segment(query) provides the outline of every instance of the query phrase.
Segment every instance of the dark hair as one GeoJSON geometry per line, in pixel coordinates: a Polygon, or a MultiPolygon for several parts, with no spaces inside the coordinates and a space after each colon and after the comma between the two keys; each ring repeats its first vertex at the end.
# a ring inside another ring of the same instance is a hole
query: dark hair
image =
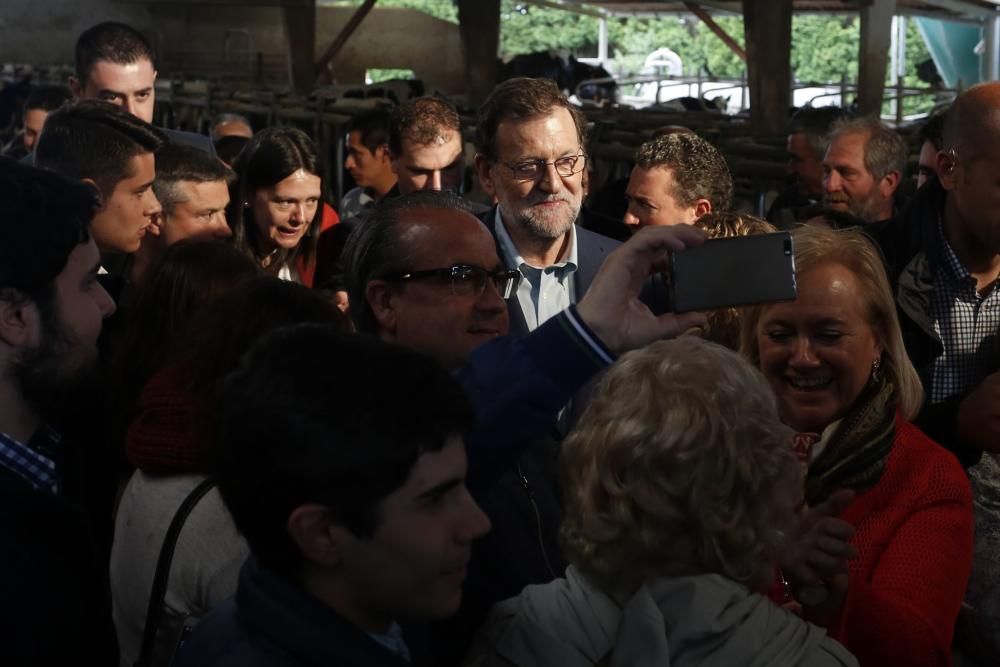
{"type": "Polygon", "coordinates": [[[789,134],[801,133],[805,135],[807,144],[817,160],[822,160],[829,143],[829,133],[835,122],[850,118],[849,111],[834,106],[810,107],[799,108],[793,115],[790,122],[789,134]]]}
{"type": "Polygon", "coordinates": [[[674,182],[671,195],[681,206],[687,207],[699,199],[707,199],[711,204],[713,213],[729,210],[733,191],[733,179],[725,159],[716,148],[696,134],[679,132],[659,136],[641,145],[636,156],[636,164],[645,170],[660,167],[671,169],[674,182]]]}
{"type": "Polygon", "coordinates": [[[195,147],[168,141],[157,151],[155,158],[156,174],[153,186],[155,194],[161,205],[165,217],[171,215],[180,195],[175,186],[180,182],[192,182],[201,183],[218,181],[230,184],[236,179],[233,170],[216,158],[195,147]]]}
{"type": "Polygon", "coordinates": [[[96,100],[80,100],[49,113],[35,150],[35,164],[72,180],[93,179],[103,197],[110,197],[118,183],[131,175],[131,160],[138,155],[155,152],[167,139],[160,130],[113,104],[96,100]]]}
{"type": "Polygon", "coordinates": [[[383,109],[373,109],[362,113],[352,118],[347,128],[348,133],[358,131],[360,135],[360,141],[368,151],[374,154],[378,147],[389,143],[392,113],[383,109]]]}
{"type": "Polygon", "coordinates": [[[394,110],[389,121],[389,150],[398,158],[403,152],[402,141],[409,141],[419,145],[431,144],[447,131],[454,131],[461,135],[461,122],[456,107],[446,100],[430,97],[422,97],[408,100],[394,110]]]}
{"type": "Polygon", "coordinates": [[[177,347],[178,357],[190,360],[194,371],[192,384],[195,394],[209,396],[223,376],[235,368],[239,360],[255,342],[267,333],[283,326],[304,322],[315,322],[333,325],[345,331],[349,330],[347,317],[321,294],[299,284],[281,280],[272,276],[261,275],[239,289],[214,302],[212,309],[190,327],[182,337],[183,343],[177,347]],[[231,326],[238,321],[239,326],[231,326]]]}
{"type": "Polygon", "coordinates": [[[259,273],[257,266],[236,249],[220,242],[185,239],[169,246],[160,259],[146,274],[145,280],[137,286],[134,301],[121,328],[121,339],[113,347],[110,377],[114,378],[116,402],[125,410],[129,408],[146,382],[181,343],[182,334],[206,313],[208,304],[246,283],[259,273]]]}
{"type": "MultiPolygon", "coordinates": [[[[231,189],[231,199],[227,214],[227,219],[233,231],[234,244],[242,251],[259,262],[263,259],[260,255],[257,244],[260,233],[253,219],[251,209],[243,204],[250,201],[258,189],[273,186],[300,169],[322,178],[314,143],[303,131],[292,127],[270,127],[256,134],[242,151],[234,166],[238,178],[231,189]]],[[[289,250],[280,247],[267,269],[276,273],[285,265],[291,266],[301,257],[307,263],[314,254],[320,231],[325,190],[321,184],[321,199],[308,230],[296,248],[289,250]]]]}
{"type": "Polygon", "coordinates": [[[32,89],[25,101],[23,107],[23,112],[26,113],[31,110],[43,110],[49,112],[54,111],[58,109],[72,98],[72,93],[66,86],[58,85],[42,85],[32,89]]]}
{"type": "Polygon", "coordinates": [[[65,268],[69,255],[80,244],[90,240],[88,226],[98,207],[98,200],[92,188],[65,180],[57,175],[24,165],[6,158],[0,158],[0,283],[0,295],[9,300],[31,299],[44,311],[54,297],[54,280],[65,268]]]}
{"type": "Polygon", "coordinates": [[[233,165],[246,145],[250,142],[250,138],[236,135],[228,135],[215,140],[214,144],[218,158],[227,165],[233,165]]]}
{"type": "Polygon", "coordinates": [[[156,70],[156,60],[154,52],[149,42],[137,30],[123,23],[109,21],[98,24],[88,29],[81,34],[76,42],[74,58],[76,75],[81,84],[85,83],[92,67],[99,61],[106,61],[121,65],[128,65],[147,58],[156,70]]]}
{"type": "Polygon", "coordinates": [[[529,119],[551,114],[555,108],[564,108],[569,112],[573,120],[581,147],[586,149],[586,120],[582,113],[568,101],[553,81],[549,79],[519,77],[506,80],[495,87],[478,111],[476,130],[476,142],[478,151],[491,160],[498,160],[497,137],[498,126],[503,122],[529,119]]]}
{"type": "Polygon", "coordinates": [[[400,212],[405,210],[430,209],[459,210],[473,215],[468,202],[455,193],[447,191],[419,191],[383,200],[372,212],[365,222],[352,232],[343,251],[344,263],[344,276],[350,305],[350,313],[356,329],[360,333],[376,333],[377,322],[365,296],[367,285],[371,280],[383,278],[406,270],[410,249],[401,244],[400,212]]]}
{"type": "Polygon", "coordinates": [[[405,348],[368,337],[345,334],[329,326],[301,325],[276,331],[258,343],[222,384],[216,404],[215,470],[220,492],[237,526],[262,566],[288,577],[294,576],[303,558],[286,531],[289,514],[306,502],[327,505],[335,520],[361,539],[370,537],[380,521],[380,503],[405,483],[421,453],[440,450],[448,437],[466,431],[472,424],[471,406],[455,378],[431,358],[405,348]]]}
{"type": "Polygon", "coordinates": [[[921,125],[917,132],[918,148],[925,142],[929,141],[934,147],[938,151],[942,150],[943,142],[943,133],[945,117],[945,113],[941,112],[929,117],[923,125],[921,125]]]}

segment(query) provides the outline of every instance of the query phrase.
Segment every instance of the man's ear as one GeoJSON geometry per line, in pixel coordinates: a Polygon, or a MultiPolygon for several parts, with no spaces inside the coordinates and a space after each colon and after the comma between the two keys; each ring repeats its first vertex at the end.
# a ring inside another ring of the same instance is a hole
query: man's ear
{"type": "Polygon", "coordinates": [[[286,524],[288,535],[306,560],[319,566],[332,567],[338,565],[341,559],[342,541],[346,529],[331,520],[330,507],[313,503],[308,503],[298,507],[290,514],[286,524]]]}
{"type": "Polygon", "coordinates": [[[388,336],[394,339],[397,326],[397,320],[393,302],[393,293],[390,284],[383,280],[371,280],[365,288],[365,298],[370,307],[379,329],[377,333],[381,336],[388,336]]]}
{"type": "Polygon", "coordinates": [[[483,153],[476,153],[474,160],[475,167],[478,178],[482,188],[491,197],[496,196],[496,189],[493,182],[492,171],[492,163],[483,153]]]}
{"type": "Polygon", "coordinates": [[[83,83],[75,75],[70,75],[68,78],[68,84],[74,98],[78,99],[83,96],[83,83]]]}
{"type": "Polygon", "coordinates": [[[702,198],[697,200],[694,205],[695,221],[708,214],[712,213],[712,207],[711,202],[707,199],[702,198]]]}
{"type": "Polygon", "coordinates": [[[16,290],[8,288],[0,291],[0,340],[12,347],[24,347],[32,344],[39,321],[39,315],[35,303],[16,290]]]}
{"type": "Polygon", "coordinates": [[[942,186],[946,190],[953,190],[957,182],[958,161],[953,151],[938,151],[935,162],[938,179],[942,186]]]}
{"type": "Polygon", "coordinates": [[[880,192],[884,199],[888,199],[892,197],[899,185],[901,174],[897,171],[891,171],[883,177],[879,184],[880,192]]]}
{"type": "Polygon", "coordinates": [[[393,163],[393,156],[389,149],[388,144],[381,144],[375,148],[373,155],[376,159],[389,164],[393,163]]]}
{"type": "Polygon", "coordinates": [[[103,209],[105,205],[105,199],[103,194],[97,184],[93,179],[89,178],[82,178],[81,182],[91,187],[96,194],[98,201],[98,205],[99,209],[103,209]]]}

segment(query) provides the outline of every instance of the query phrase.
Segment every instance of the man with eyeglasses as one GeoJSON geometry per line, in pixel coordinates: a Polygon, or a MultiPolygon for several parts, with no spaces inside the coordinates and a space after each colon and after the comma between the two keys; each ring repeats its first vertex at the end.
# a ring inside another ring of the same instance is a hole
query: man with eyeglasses
{"type": "Polygon", "coordinates": [[[583,297],[603,260],[618,243],[576,226],[585,193],[584,176],[587,160],[585,152],[585,118],[567,100],[550,79],[513,78],[499,84],[480,108],[477,121],[477,144],[476,169],[484,190],[496,199],[497,205],[481,218],[495,237],[498,253],[506,266],[523,275],[515,298],[509,302],[512,335],[524,335],[583,297]]]}
{"type": "Polygon", "coordinates": [[[493,523],[493,532],[475,545],[461,611],[432,643],[443,665],[461,658],[478,625],[494,603],[520,592],[526,585],[551,581],[566,567],[557,545],[561,506],[551,467],[556,453],[551,442],[542,442],[553,430],[560,410],[580,388],[613,361],[615,355],[685,330],[701,316],[654,315],[634,300],[667,249],[679,250],[702,241],[705,233],[693,228],[645,230],[609,256],[580,302],[564,308],[527,335],[509,336],[508,305],[522,280],[521,273],[504,267],[488,229],[470,213],[466,202],[453,193],[420,192],[382,203],[351,238],[345,251],[347,283],[356,330],[422,351],[456,371],[474,406],[476,426],[466,437],[469,460],[469,489],[493,523]]]}

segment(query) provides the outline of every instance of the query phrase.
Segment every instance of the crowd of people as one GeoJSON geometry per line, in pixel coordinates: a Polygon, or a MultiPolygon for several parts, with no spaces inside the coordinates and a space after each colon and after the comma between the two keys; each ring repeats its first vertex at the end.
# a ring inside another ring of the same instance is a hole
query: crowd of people
{"type": "Polygon", "coordinates": [[[910,184],[907,142],[883,123],[830,108],[800,110],[789,120],[789,186],[762,219],[737,210],[730,168],[716,147],[687,128],[663,127],[638,149],[629,179],[605,187],[619,193],[617,218],[591,208],[586,118],[549,79],[514,78],[498,84],[475,114],[475,156],[467,166],[460,114],[448,100],[423,97],[354,117],[345,139],[347,169],[357,187],[333,203],[314,140],[296,127],[255,128],[242,116],[223,115],[206,136],[154,127],[156,56],[140,32],[120,23],[100,23],[79,36],[69,88],[39,87],[27,100],[17,158],[0,158],[0,592],[5,665],[338,665],[643,666],[666,665],[992,665],[1000,663],[1000,457],[1000,83],[972,86],[920,132],[919,180],[910,184]],[[794,240],[797,298],[703,313],[672,312],[668,279],[671,255],[719,238],[773,233],[782,229],[794,240]],[[470,177],[485,196],[466,197],[470,177]]]}

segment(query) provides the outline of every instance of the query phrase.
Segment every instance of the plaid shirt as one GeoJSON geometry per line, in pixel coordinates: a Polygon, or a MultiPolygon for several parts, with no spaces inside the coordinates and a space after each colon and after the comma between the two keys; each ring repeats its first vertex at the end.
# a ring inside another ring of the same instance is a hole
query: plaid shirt
{"type": "Polygon", "coordinates": [[[61,445],[61,438],[58,433],[44,426],[32,440],[32,446],[25,445],[4,433],[0,433],[0,466],[19,476],[29,483],[33,488],[58,495],[60,488],[60,477],[56,462],[58,450],[61,445]]]}
{"type": "Polygon", "coordinates": [[[945,238],[942,225],[939,220],[939,235],[942,246],[943,265],[934,278],[934,288],[931,299],[931,310],[934,320],[934,327],[944,345],[944,353],[933,362],[929,392],[931,403],[937,403],[955,395],[962,395],[974,389],[988,374],[993,364],[995,351],[991,343],[1000,329],[1000,290],[996,282],[980,295],[976,288],[976,280],[963,265],[945,238]]]}

